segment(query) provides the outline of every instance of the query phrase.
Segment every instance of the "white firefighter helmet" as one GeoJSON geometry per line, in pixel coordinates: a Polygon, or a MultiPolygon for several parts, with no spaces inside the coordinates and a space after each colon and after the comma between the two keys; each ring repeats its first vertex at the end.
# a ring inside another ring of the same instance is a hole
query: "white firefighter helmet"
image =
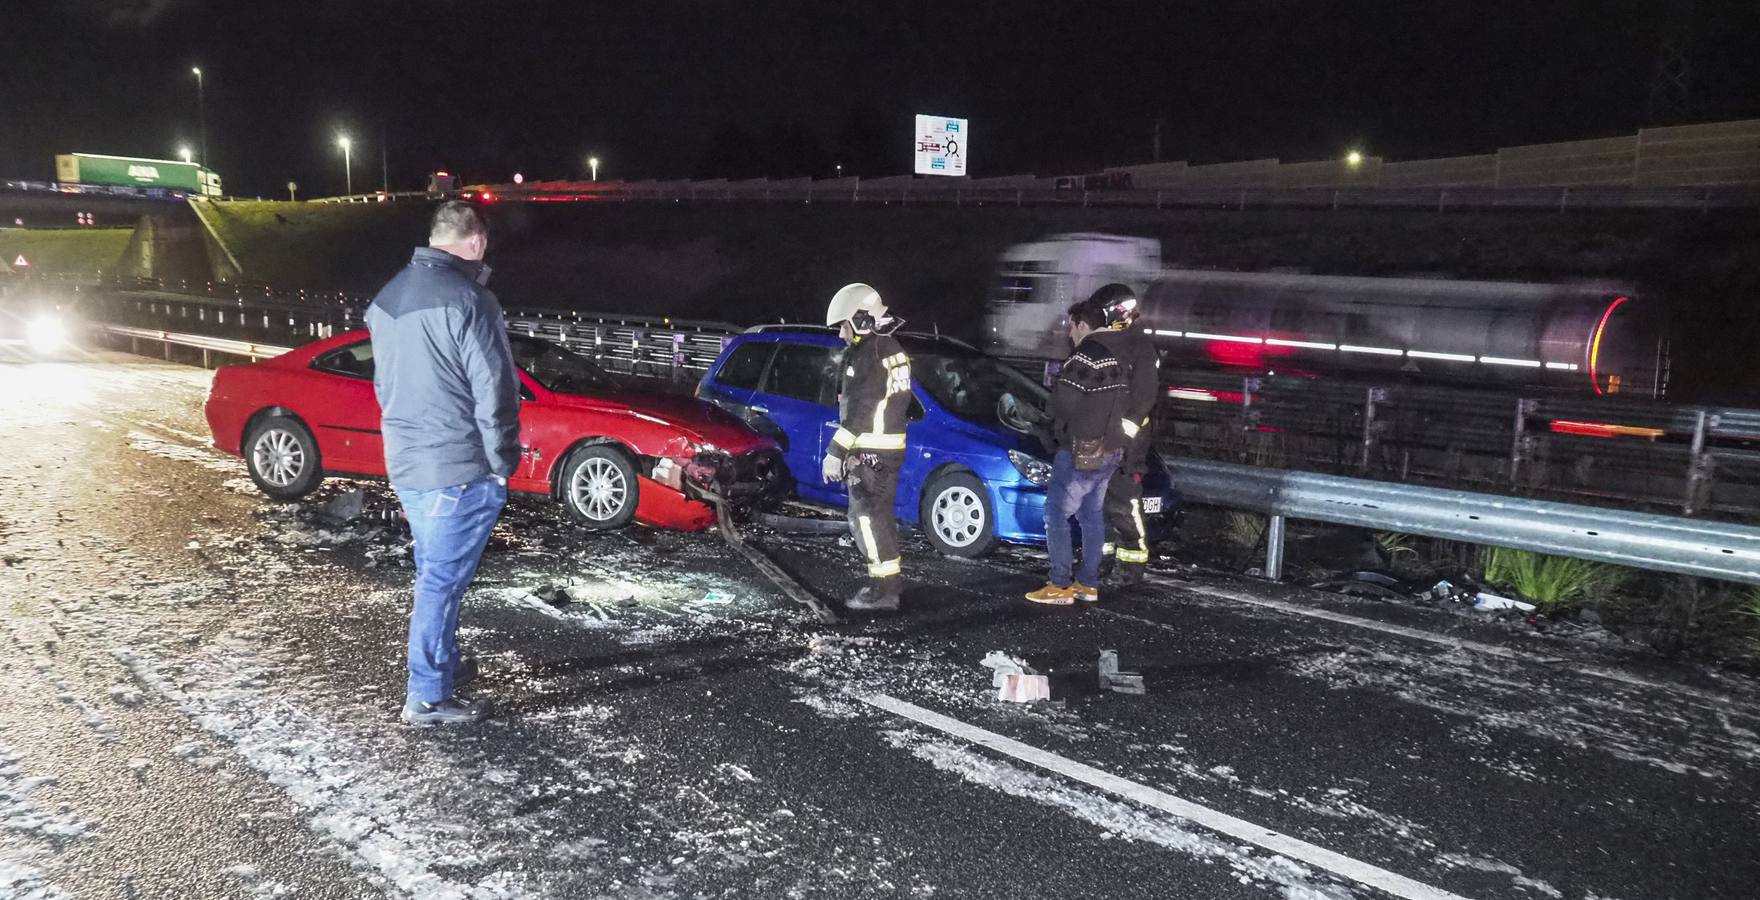
{"type": "Polygon", "coordinates": [[[887,316],[887,308],[877,290],[865,283],[852,283],[838,290],[831,300],[827,310],[826,321],[827,326],[837,326],[847,320],[858,333],[867,333],[873,330],[877,324],[887,316]]]}

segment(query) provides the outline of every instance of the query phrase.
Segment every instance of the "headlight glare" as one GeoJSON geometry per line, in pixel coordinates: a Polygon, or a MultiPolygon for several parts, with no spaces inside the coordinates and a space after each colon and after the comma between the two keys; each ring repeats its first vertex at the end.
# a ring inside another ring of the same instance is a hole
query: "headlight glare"
{"type": "Polygon", "coordinates": [[[41,354],[51,354],[65,347],[67,337],[65,328],[60,319],[51,315],[42,315],[31,321],[27,327],[26,335],[27,343],[34,352],[41,354]]]}

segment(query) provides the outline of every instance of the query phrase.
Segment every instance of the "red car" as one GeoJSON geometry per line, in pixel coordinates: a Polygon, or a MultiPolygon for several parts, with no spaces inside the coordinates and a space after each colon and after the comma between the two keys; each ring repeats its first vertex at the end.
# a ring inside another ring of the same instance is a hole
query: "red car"
{"type": "MultiPolygon", "coordinates": [[[[520,370],[522,463],[508,483],[511,490],[552,496],[578,521],[592,528],[618,528],[631,522],[698,531],[714,523],[714,499],[745,502],[788,490],[787,474],[778,445],[719,408],[690,397],[631,391],[586,358],[550,341],[510,334],[514,359],[520,370]]],[[[273,359],[218,370],[205,409],[216,448],[244,458],[251,477],[262,491],[276,499],[293,500],[314,490],[326,475],[384,478],[385,466],[369,334],[361,329],[310,344],[273,359]]]]}

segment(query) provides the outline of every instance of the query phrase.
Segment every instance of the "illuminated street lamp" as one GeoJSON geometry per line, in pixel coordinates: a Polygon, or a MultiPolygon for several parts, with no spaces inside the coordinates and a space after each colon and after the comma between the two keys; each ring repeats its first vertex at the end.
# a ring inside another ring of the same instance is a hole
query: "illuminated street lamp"
{"type": "Polygon", "coordinates": [[[205,116],[205,88],[202,69],[198,67],[192,67],[192,73],[196,79],[198,87],[198,112],[200,124],[201,165],[207,168],[208,154],[208,146],[205,116]]]}
{"type": "Polygon", "coordinates": [[[347,187],[346,194],[352,196],[351,139],[346,135],[339,135],[337,141],[338,146],[345,152],[345,175],[347,187]]]}
{"type": "Polygon", "coordinates": [[[599,164],[599,160],[597,156],[592,156],[587,160],[591,174],[591,180],[596,182],[598,178],[597,172],[599,164]]]}
{"type": "Polygon", "coordinates": [[[187,163],[193,162],[193,154],[191,149],[187,146],[181,146],[178,151],[179,154],[183,161],[187,163]]]}
{"type": "Polygon", "coordinates": [[[1347,153],[1346,160],[1347,164],[1352,168],[1356,168],[1360,166],[1363,160],[1362,154],[1356,150],[1352,150],[1347,153]]]}

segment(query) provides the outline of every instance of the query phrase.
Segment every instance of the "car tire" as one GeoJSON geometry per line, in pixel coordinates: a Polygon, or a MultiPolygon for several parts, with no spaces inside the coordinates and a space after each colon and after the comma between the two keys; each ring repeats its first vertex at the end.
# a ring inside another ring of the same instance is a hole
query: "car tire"
{"type": "Polygon", "coordinates": [[[635,468],[626,454],[613,446],[593,445],[575,450],[563,465],[559,478],[559,497],[572,520],[593,529],[608,530],[624,527],[634,520],[639,500],[639,484],[635,468]]]}
{"type": "Polygon", "coordinates": [[[931,544],[944,555],[966,558],[976,558],[989,553],[998,542],[995,532],[995,517],[987,489],[981,480],[970,472],[955,471],[942,474],[932,480],[923,492],[920,514],[921,526],[931,544]]]}
{"type": "Polygon", "coordinates": [[[291,501],[300,499],[315,490],[323,479],[323,469],[318,447],[312,433],[300,420],[291,416],[273,415],[260,418],[249,428],[243,445],[242,452],[250,477],[262,492],[276,500],[291,501]]]}

